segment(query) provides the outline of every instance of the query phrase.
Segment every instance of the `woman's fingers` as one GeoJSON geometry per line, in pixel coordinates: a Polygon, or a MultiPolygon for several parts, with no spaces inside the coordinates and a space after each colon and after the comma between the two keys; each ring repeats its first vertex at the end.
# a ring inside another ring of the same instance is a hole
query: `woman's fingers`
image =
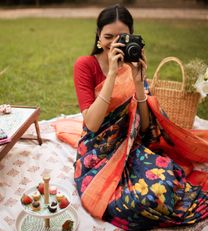
{"type": "Polygon", "coordinates": [[[111,51],[113,52],[111,53],[115,55],[119,53],[123,55],[124,57],[124,53],[121,49],[117,48],[115,48],[111,51]]]}
{"type": "Polygon", "coordinates": [[[112,44],[117,42],[119,38],[119,35],[115,36],[117,37],[112,41],[112,44]]]}
{"type": "Polygon", "coordinates": [[[119,43],[115,43],[117,44],[113,44],[111,47],[109,54],[109,58],[113,61],[119,62],[123,62],[124,58],[124,52],[119,48],[118,47],[119,43]]]}
{"type": "MultiPolygon", "coordinates": [[[[117,40],[118,42],[119,36],[120,35],[116,36],[116,37],[112,42],[110,45],[110,50],[113,50],[114,46],[115,48],[117,43],[116,44],[117,40]]],[[[118,46],[117,45],[117,47],[118,47],[118,46]]]]}
{"type": "Polygon", "coordinates": [[[112,41],[110,48],[111,50],[115,48],[116,47],[123,47],[126,45],[122,43],[117,43],[118,39],[119,39],[119,35],[115,36],[117,37],[112,41]]]}
{"type": "Polygon", "coordinates": [[[141,65],[140,64],[141,68],[145,68],[143,69],[147,70],[147,64],[144,60],[140,58],[139,61],[139,62],[141,65]]]}
{"type": "Polygon", "coordinates": [[[110,49],[110,51],[113,51],[114,49],[118,49],[125,46],[124,44],[120,43],[113,43],[115,44],[111,44],[110,49]]]}

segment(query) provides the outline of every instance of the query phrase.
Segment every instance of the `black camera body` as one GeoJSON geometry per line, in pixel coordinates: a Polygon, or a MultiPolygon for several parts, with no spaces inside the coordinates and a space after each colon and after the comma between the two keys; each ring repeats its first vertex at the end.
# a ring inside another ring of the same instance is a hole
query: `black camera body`
{"type": "Polygon", "coordinates": [[[125,44],[125,47],[119,47],[124,53],[124,62],[138,62],[141,57],[141,51],[144,46],[145,45],[143,40],[141,36],[139,35],[135,35],[123,33],[122,35],[121,33],[117,42],[120,43],[125,44]]]}

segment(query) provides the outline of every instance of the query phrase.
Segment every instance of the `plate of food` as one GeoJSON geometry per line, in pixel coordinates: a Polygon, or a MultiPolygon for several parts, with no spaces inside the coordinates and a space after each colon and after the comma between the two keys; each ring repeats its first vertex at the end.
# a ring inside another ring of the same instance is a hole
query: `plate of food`
{"type": "Polygon", "coordinates": [[[45,220],[35,216],[33,216],[25,212],[24,210],[19,213],[16,220],[16,231],[76,231],[78,227],[79,223],[78,215],[76,211],[73,206],[70,205],[64,212],[56,216],[50,218],[49,221],[50,227],[45,228],[45,220]]]}
{"type": "Polygon", "coordinates": [[[49,186],[48,195],[48,203],[45,203],[44,184],[45,183],[39,183],[38,185],[29,189],[24,192],[21,198],[21,205],[22,205],[25,212],[33,216],[45,218],[50,218],[54,216],[56,216],[62,213],[69,207],[70,203],[70,195],[65,188],[60,185],[56,184],[52,184],[49,186]]]}

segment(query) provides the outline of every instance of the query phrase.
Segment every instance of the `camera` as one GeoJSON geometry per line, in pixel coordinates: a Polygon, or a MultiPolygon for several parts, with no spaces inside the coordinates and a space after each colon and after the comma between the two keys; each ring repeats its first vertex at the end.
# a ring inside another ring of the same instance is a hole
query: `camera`
{"type": "Polygon", "coordinates": [[[138,62],[139,58],[141,58],[141,51],[144,46],[145,45],[143,40],[141,36],[139,35],[135,35],[123,33],[122,35],[121,33],[117,42],[120,43],[127,45],[124,47],[119,47],[124,53],[124,62],[138,62]]]}

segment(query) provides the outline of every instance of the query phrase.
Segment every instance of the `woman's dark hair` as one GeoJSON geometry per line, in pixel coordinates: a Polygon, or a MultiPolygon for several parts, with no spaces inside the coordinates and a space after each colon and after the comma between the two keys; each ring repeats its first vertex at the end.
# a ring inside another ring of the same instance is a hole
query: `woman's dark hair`
{"type": "Polygon", "coordinates": [[[102,53],[103,49],[102,48],[98,49],[97,47],[97,43],[99,39],[99,35],[105,25],[110,24],[118,20],[127,25],[131,34],[133,33],[133,20],[132,16],[128,10],[125,7],[118,4],[105,8],[106,9],[102,10],[97,19],[97,29],[96,33],[95,42],[91,55],[102,53]]]}

